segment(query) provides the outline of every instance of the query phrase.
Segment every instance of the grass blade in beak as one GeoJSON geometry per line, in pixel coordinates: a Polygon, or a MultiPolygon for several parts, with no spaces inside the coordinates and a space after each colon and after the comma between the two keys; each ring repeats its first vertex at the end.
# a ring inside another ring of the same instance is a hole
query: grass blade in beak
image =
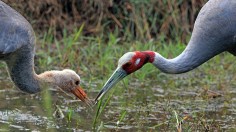
{"type": "Polygon", "coordinates": [[[99,100],[100,100],[104,94],[108,92],[112,87],[126,76],[127,76],[127,74],[123,69],[119,68],[117,68],[105,84],[102,89],[99,93],[95,100],[96,104],[98,101],[99,100]]]}

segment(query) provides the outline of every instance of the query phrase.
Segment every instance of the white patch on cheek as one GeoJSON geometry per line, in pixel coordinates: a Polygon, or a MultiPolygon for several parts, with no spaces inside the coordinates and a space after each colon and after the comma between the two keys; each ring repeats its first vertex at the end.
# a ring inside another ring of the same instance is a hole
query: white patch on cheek
{"type": "Polygon", "coordinates": [[[138,64],[139,64],[141,59],[139,57],[135,62],[136,67],[138,64]]]}

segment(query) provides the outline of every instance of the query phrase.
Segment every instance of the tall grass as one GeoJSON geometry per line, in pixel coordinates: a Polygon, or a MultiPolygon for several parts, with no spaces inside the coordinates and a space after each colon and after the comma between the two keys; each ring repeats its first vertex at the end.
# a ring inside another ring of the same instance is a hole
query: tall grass
{"type": "Polygon", "coordinates": [[[38,32],[46,31],[51,28],[53,34],[59,38],[65,37],[64,31],[65,29],[70,33],[74,32],[74,27],[79,27],[84,24],[84,35],[96,36],[99,34],[104,34],[104,37],[109,36],[110,32],[124,38],[134,40],[134,39],[145,42],[154,38],[165,37],[166,40],[175,39],[177,35],[180,37],[176,38],[184,42],[191,31],[196,17],[200,9],[208,0],[193,0],[189,1],[179,0],[163,0],[159,1],[155,0],[148,0],[140,1],[142,0],[110,1],[103,0],[97,1],[81,1],[75,0],[69,1],[51,0],[34,2],[36,1],[21,0],[17,3],[13,0],[2,0],[4,1],[15,9],[20,12],[30,21],[34,28],[38,32]]]}

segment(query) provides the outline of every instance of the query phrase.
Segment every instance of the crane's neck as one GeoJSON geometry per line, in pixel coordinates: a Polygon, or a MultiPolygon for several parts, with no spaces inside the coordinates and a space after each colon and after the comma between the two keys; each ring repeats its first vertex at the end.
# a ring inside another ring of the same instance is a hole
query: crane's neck
{"type": "Polygon", "coordinates": [[[40,86],[39,82],[36,77],[38,77],[37,76],[34,70],[34,66],[33,53],[29,50],[27,49],[23,50],[23,48],[9,56],[9,57],[6,61],[8,68],[9,74],[12,80],[17,87],[21,90],[28,93],[36,93],[40,91],[40,86]]]}
{"type": "Polygon", "coordinates": [[[7,64],[9,73],[10,76],[15,85],[21,90],[28,93],[35,93],[39,92],[42,86],[48,83],[52,83],[55,82],[55,81],[51,75],[50,73],[46,72],[38,75],[35,73],[34,66],[34,53],[32,49],[29,48],[31,47],[24,47],[12,54],[5,60],[7,64]]]}
{"type": "MultiPolygon", "coordinates": [[[[224,47],[218,47],[222,45],[221,44],[213,43],[206,40],[198,41],[195,39],[191,39],[189,43],[183,52],[178,56],[172,59],[167,59],[162,56],[158,53],[154,52],[154,59],[150,62],[163,72],[173,74],[177,74],[187,72],[194,69],[215,56],[220,53],[226,50],[225,49],[224,47]]],[[[200,40],[202,39],[197,39],[200,40]]]]}

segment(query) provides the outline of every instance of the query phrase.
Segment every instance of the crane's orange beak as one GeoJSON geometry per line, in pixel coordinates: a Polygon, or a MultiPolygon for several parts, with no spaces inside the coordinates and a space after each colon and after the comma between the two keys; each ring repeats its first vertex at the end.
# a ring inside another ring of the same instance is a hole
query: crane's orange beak
{"type": "Polygon", "coordinates": [[[80,99],[81,101],[86,102],[87,99],[88,101],[88,98],[86,94],[83,89],[79,86],[78,87],[70,91],[74,94],[74,95],[80,99]]]}

